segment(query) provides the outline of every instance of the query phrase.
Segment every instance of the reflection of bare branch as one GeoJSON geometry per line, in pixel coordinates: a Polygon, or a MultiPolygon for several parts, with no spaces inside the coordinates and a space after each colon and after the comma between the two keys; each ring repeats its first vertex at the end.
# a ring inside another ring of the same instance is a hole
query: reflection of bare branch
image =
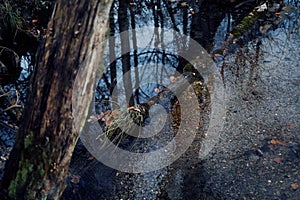
{"type": "Polygon", "coordinates": [[[9,92],[8,92],[4,93],[4,90],[1,88],[1,92],[3,92],[4,94],[0,95],[0,98],[10,96],[10,92],[12,91],[14,91],[16,94],[16,100],[14,104],[10,106],[9,106],[2,111],[3,112],[5,112],[11,109],[16,108],[21,108],[22,106],[18,104],[19,100],[19,92],[16,90],[12,90],[9,92]]]}
{"type": "Polygon", "coordinates": [[[171,19],[171,21],[173,25],[174,30],[178,32],[179,32],[179,28],[177,26],[175,18],[173,13],[172,12],[172,8],[171,8],[166,0],[163,0],[163,2],[166,6],[168,12],[171,19]]]}
{"type": "Polygon", "coordinates": [[[140,88],[139,89],[140,94],[145,96],[145,98],[150,98],[150,97],[145,91],[140,88]]]}
{"type": "MultiPolygon", "coordinates": [[[[146,54],[151,54],[151,55],[150,57],[154,55],[155,54],[161,54],[165,53],[163,54],[167,56],[174,57],[176,60],[178,57],[178,56],[171,52],[170,53],[166,52],[163,52],[163,50],[157,49],[152,49],[154,50],[149,51],[151,50],[147,51],[142,51],[142,52],[137,54],[137,56],[146,55],[144,54],[148,55],[146,54]]],[[[116,60],[118,60],[122,58],[123,57],[120,57],[116,58],[116,60]]],[[[151,60],[150,58],[149,60],[151,60]]]]}
{"type": "Polygon", "coordinates": [[[21,108],[22,106],[17,104],[13,104],[15,105],[10,106],[7,108],[2,111],[5,112],[13,108],[21,108]]]}
{"type": "Polygon", "coordinates": [[[5,93],[1,95],[0,94],[0,98],[7,96],[9,96],[9,95],[8,91],[7,93],[5,93]]]}

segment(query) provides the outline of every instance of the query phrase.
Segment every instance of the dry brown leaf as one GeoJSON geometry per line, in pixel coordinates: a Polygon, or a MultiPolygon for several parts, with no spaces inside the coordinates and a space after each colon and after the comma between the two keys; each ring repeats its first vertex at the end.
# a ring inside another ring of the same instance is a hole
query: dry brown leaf
{"type": "Polygon", "coordinates": [[[189,6],[187,2],[184,2],[180,4],[182,5],[180,6],[184,7],[188,7],[189,6]]]}
{"type": "Polygon", "coordinates": [[[273,139],[269,141],[269,144],[278,145],[282,145],[286,146],[287,144],[287,143],[280,140],[273,139]]]}
{"type": "Polygon", "coordinates": [[[107,110],[103,112],[103,115],[108,115],[112,113],[112,111],[111,110],[107,110]]]}
{"type": "Polygon", "coordinates": [[[104,120],[107,127],[111,125],[114,120],[114,119],[110,114],[109,116],[105,116],[103,119],[103,122],[104,120]]]}
{"type": "Polygon", "coordinates": [[[104,112],[107,113],[103,116],[102,121],[104,121],[106,126],[107,126],[107,127],[111,125],[115,120],[116,119],[118,118],[119,111],[117,110],[112,110],[114,111],[109,110],[104,112]]]}
{"type": "Polygon", "coordinates": [[[293,129],[297,127],[294,125],[287,125],[286,127],[289,129],[293,129]]]}
{"type": "Polygon", "coordinates": [[[93,160],[94,158],[95,157],[91,156],[87,159],[89,160],[93,160]]]}
{"type": "Polygon", "coordinates": [[[105,122],[112,118],[112,111],[110,110],[106,110],[108,111],[103,111],[105,112],[101,113],[101,120],[105,122]]]}
{"type": "Polygon", "coordinates": [[[279,157],[277,157],[273,159],[275,163],[276,162],[278,164],[282,163],[281,162],[281,158],[279,157]]]}
{"type": "Polygon", "coordinates": [[[119,113],[119,111],[117,110],[113,110],[111,113],[112,117],[115,119],[118,117],[119,113]]]}
{"type": "Polygon", "coordinates": [[[292,189],[295,190],[299,188],[299,185],[296,183],[292,183],[291,186],[292,189]]]}

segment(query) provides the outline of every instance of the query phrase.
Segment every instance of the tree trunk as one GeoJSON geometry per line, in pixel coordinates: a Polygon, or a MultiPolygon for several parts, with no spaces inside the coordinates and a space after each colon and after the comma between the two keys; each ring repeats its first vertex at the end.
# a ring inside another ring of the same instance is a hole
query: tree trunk
{"type": "Polygon", "coordinates": [[[117,67],[115,45],[116,47],[116,37],[115,39],[116,25],[114,19],[114,9],[113,11],[114,5],[112,5],[112,7],[110,11],[110,16],[109,25],[110,30],[109,49],[110,73],[110,94],[112,97],[112,102],[117,102],[118,98],[117,78],[117,67]],[[114,91],[114,95],[112,95],[113,93],[114,91]]]}
{"type": "Polygon", "coordinates": [[[129,30],[129,26],[128,11],[129,1],[125,0],[119,0],[118,16],[119,30],[121,34],[121,51],[122,57],[121,55],[122,61],[122,70],[123,76],[124,90],[126,98],[126,102],[129,106],[133,106],[134,104],[132,90],[133,92],[132,83],[132,79],[130,71],[131,67],[130,58],[130,47],[129,30]]]}
{"type": "Polygon", "coordinates": [[[51,20],[48,26],[48,31],[47,38],[38,53],[36,70],[33,75],[33,82],[30,88],[29,95],[22,125],[18,134],[14,147],[6,164],[5,173],[2,184],[4,196],[0,198],[21,199],[59,199],[65,187],[65,180],[72,153],[78,137],[78,131],[75,129],[74,122],[80,126],[84,117],[74,120],[74,107],[72,113],[72,94],[76,76],[80,74],[80,80],[77,84],[78,90],[85,89],[85,93],[78,98],[82,103],[80,108],[76,108],[76,112],[86,113],[93,93],[93,87],[83,88],[87,85],[91,86],[95,85],[95,76],[100,63],[100,59],[104,45],[100,43],[105,36],[107,28],[108,14],[112,0],[69,1],[59,0],[55,6],[51,20]]]}

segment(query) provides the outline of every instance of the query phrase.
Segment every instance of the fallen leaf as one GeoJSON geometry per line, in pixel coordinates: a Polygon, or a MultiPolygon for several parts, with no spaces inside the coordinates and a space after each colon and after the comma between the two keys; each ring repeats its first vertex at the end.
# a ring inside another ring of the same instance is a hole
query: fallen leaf
{"type": "Polygon", "coordinates": [[[111,125],[114,120],[114,118],[110,115],[105,115],[105,117],[101,120],[105,122],[105,124],[107,127],[111,125]]]}
{"type": "Polygon", "coordinates": [[[281,145],[286,146],[287,144],[287,143],[280,140],[273,139],[269,141],[269,144],[277,145],[281,145]]]}
{"type": "Polygon", "coordinates": [[[111,114],[115,120],[117,118],[119,114],[119,110],[116,109],[112,111],[111,114]]]}
{"type": "Polygon", "coordinates": [[[297,183],[293,183],[292,182],[291,187],[293,190],[297,190],[299,186],[297,183]]]}
{"type": "Polygon", "coordinates": [[[188,3],[184,2],[182,3],[181,4],[182,7],[187,7],[188,5],[188,3]]]}
{"type": "Polygon", "coordinates": [[[294,125],[287,125],[286,127],[289,129],[293,129],[297,127],[294,125]]]}
{"type": "Polygon", "coordinates": [[[280,164],[281,162],[281,158],[279,157],[277,157],[273,159],[277,164],[280,164]]]}
{"type": "Polygon", "coordinates": [[[91,156],[87,159],[89,160],[93,160],[94,158],[95,157],[91,156]]]}
{"type": "Polygon", "coordinates": [[[107,115],[111,114],[112,111],[111,110],[107,110],[103,112],[103,115],[107,115]]]}

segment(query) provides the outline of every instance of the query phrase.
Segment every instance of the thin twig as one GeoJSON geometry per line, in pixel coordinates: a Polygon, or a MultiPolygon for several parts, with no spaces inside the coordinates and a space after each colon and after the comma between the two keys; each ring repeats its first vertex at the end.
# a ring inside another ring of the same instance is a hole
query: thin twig
{"type": "MultiPolygon", "coordinates": [[[[22,106],[18,104],[19,100],[19,92],[16,90],[12,90],[10,91],[5,93],[1,95],[0,94],[0,98],[2,97],[9,96],[9,92],[14,91],[16,94],[16,100],[14,104],[4,109],[2,112],[5,112],[11,109],[16,108],[22,108],[22,106]]],[[[3,92],[2,86],[1,88],[1,92],[3,92]]]]}
{"type": "Polygon", "coordinates": [[[22,108],[22,106],[20,105],[15,104],[15,105],[10,106],[7,108],[2,111],[5,112],[13,108],[22,108]]]}

